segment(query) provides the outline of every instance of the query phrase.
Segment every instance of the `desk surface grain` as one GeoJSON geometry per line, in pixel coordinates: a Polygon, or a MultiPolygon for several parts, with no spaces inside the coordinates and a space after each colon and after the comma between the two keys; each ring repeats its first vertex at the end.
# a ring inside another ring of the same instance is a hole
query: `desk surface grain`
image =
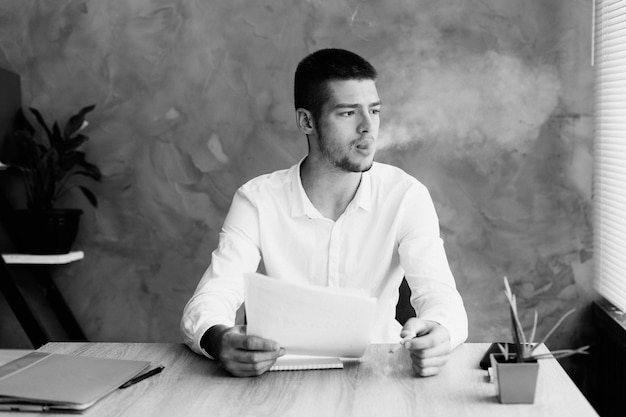
{"type": "Polygon", "coordinates": [[[50,343],[42,347],[39,351],[113,358],[148,360],[155,365],[166,365],[162,373],[124,390],[118,390],[97,403],[85,412],[85,416],[357,416],[484,416],[597,416],[595,412],[558,363],[553,359],[541,361],[535,404],[529,405],[504,405],[497,402],[495,385],[488,382],[487,372],[477,366],[488,344],[464,344],[453,352],[447,365],[439,375],[427,378],[416,377],[409,368],[410,359],[404,348],[390,355],[388,345],[372,345],[359,363],[348,363],[343,370],[323,370],[271,372],[255,378],[237,378],[229,376],[218,364],[195,354],[182,344],[108,343],[50,343]]]}

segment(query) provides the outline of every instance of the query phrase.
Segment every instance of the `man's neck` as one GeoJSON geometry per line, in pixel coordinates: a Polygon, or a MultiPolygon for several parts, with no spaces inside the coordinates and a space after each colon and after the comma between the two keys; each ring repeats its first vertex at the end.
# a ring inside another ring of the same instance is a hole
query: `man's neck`
{"type": "Polygon", "coordinates": [[[354,197],[358,189],[362,176],[362,172],[347,172],[337,168],[331,169],[310,159],[310,155],[302,163],[300,169],[300,175],[303,187],[309,199],[315,208],[325,217],[335,221],[341,216],[354,197]]]}

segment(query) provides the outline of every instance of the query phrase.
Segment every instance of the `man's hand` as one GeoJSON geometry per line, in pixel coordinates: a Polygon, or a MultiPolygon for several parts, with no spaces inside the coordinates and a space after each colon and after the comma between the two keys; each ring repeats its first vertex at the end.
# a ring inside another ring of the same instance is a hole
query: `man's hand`
{"type": "Polygon", "coordinates": [[[285,351],[276,342],[258,337],[246,335],[245,326],[238,326],[230,327],[217,325],[213,327],[206,332],[202,339],[201,344],[214,358],[219,360],[227,371],[233,375],[240,377],[261,375],[270,369],[278,357],[284,355],[285,351]]]}
{"type": "Polygon", "coordinates": [[[438,374],[441,368],[447,363],[451,349],[449,332],[445,327],[433,321],[422,320],[415,318],[410,318],[404,325],[400,335],[403,338],[411,338],[404,342],[403,346],[410,351],[413,370],[420,376],[430,376],[438,374]]]}

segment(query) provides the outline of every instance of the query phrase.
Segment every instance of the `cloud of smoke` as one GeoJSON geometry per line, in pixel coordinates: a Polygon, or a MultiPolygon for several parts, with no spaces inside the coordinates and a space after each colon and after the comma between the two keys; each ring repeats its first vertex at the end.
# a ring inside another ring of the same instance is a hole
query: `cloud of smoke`
{"type": "Polygon", "coordinates": [[[538,131],[557,105],[561,87],[556,67],[547,64],[531,65],[512,55],[488,50],[482,53],[464,54],[448,54],[444,60],[441,54],[426,54],[415,51],[407,51],[394,58],[390,55],[383,70],[395,75],[399,71],[414,81],[410,83],[390,81],[385,96],[394,99],[384,110],[379,143],[379,148],[404,147],[419,143],[435,141],[452,154],[462,153],[466,155],[473,150],[479,153],[487,148],[524,151],[538,137],[538,131]]]}

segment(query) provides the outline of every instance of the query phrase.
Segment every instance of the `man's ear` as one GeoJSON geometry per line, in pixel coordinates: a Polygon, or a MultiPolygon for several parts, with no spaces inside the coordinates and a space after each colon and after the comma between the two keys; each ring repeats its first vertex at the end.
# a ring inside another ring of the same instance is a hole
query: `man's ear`
{"type": "Polygon", "coordinates": [[[298,127],[300,131],[307,135],[315,133],[316,129],[311,112],[307,110],[299,107],[296,111],[296,122],[298,127]]]}

